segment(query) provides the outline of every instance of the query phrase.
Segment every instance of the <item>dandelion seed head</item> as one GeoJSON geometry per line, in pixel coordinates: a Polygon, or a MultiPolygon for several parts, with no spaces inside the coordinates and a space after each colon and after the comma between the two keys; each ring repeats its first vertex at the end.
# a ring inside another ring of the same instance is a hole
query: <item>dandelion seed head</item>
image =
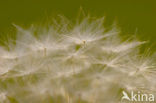
{"type": "Polygon", "coordinates": [[[34,26],[25,29],[17,25],[13,24],[17,30],[17,37],[15,41],[15,45],[8,44],[9,50],[4,49],[4,47],[0,47],[0,90],[5,91],[0,93],[0,102],[5,102],[10,103],[9,97],[14,99],[18,103],[81,103],[119,103],[121,99],[119,93],[121,93],[121,90],[130,91],[132,90],[137,91],[152,91],[152,93],[156,94],[156,84],[155,80],[156,78],[155,73],[156,70],[155,55],[153,56],[146,57],[142,54],[139,53],[140,47],[148,42],[137,40],[122,40],[122,36],[119,36],[119,31],[114,24],[112,30],[106,32],[103,26],[104,18],[95,19],[93,20],[89,17],[87,17],[79,23],[79,22],[73,25],[71,22],[64,17],[60,16],[60,21],[54,20],[54,23],[47,28],[34,26]]]}

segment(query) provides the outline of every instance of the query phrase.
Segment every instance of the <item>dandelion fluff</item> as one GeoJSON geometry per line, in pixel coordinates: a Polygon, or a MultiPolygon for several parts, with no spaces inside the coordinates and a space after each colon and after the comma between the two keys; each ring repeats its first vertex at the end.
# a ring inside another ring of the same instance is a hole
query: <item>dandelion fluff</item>
{"type": "Polygon", "coordinates": [[[156,95],[156,81],[155,83],[156,75],[156,67],[155,56],[144,57],[143,54],[139,53],[140,49],[138,48],[147,42],[136,40],[131,40],[123,41],[119,34],[119,30],[113,28],[110,31],[106,32],[103,26],[104,18],[93,20],[89,17],[87,17],[79,23],[73,24],[68,20],[61,16],[60,17],[60,22],[54,19],[54,23],[47,28],[42,27],[32,26],[30,28],[26,29],[14,24],[14,25],[17,30],[17,40],[13,40],[17,43],[12,47],[8,43],[9,50],[6,50],[5,47],[0,47],[0,103],[119,103],[121,99],[122,90],[127,91],[131,90],[138,91],[149,91],[156,95]]]}

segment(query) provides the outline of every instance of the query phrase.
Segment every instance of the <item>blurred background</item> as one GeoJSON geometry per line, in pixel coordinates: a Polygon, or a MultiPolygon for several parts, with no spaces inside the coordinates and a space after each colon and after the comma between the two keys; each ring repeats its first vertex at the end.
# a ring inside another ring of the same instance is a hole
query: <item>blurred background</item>
{"type": "Polygon", "coordinates": [[[14,23],[18,25],[27,26],[33,23],[43,21],[59,14],[63,15],[69,19],[74,20],[77,16],[80,10],[81,7],[85,13],[90,15],[94,17],[98,17],[105,16],[105,24],[104,24],[106,28],[111,26],[114,21],[116,21],[122,32],[120,33],[123,35],[132,35],[136,34],[141,40],[147,40],[150,42],[147,46],[151,48],[156,50],[155,45],[156,47],[156,0],[0,0],[0,37],[4,36],[8,33],[11,33],[13,28],[12,23],[14,23]]]}

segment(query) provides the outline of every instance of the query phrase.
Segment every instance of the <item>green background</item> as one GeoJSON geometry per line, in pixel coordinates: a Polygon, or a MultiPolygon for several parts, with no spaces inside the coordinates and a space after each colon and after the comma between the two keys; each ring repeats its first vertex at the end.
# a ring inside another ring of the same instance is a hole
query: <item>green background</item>
{"type": "Polygon", "coordinates": [[[115,20],[121,29],[123,35],[130,35],[137,34],[138,37],[143,40],[149,40],[150,42],[148,46],[149,46],[155,50],[156,42],[156,0],[0,0],[0,35],[6,36],[5,35],[9,32],[11,32],[12,24],[13,23],[20,25],[26,26],[31,24],[35,22],[39,22],[48,19],[53,16],[56,15],[60,14],[65,16],[70,19],[74,19],[76,18],[81,7],[82,7],[85,13],[95,17],[105,16],[105,27],[109,27],[115,20]]]}

